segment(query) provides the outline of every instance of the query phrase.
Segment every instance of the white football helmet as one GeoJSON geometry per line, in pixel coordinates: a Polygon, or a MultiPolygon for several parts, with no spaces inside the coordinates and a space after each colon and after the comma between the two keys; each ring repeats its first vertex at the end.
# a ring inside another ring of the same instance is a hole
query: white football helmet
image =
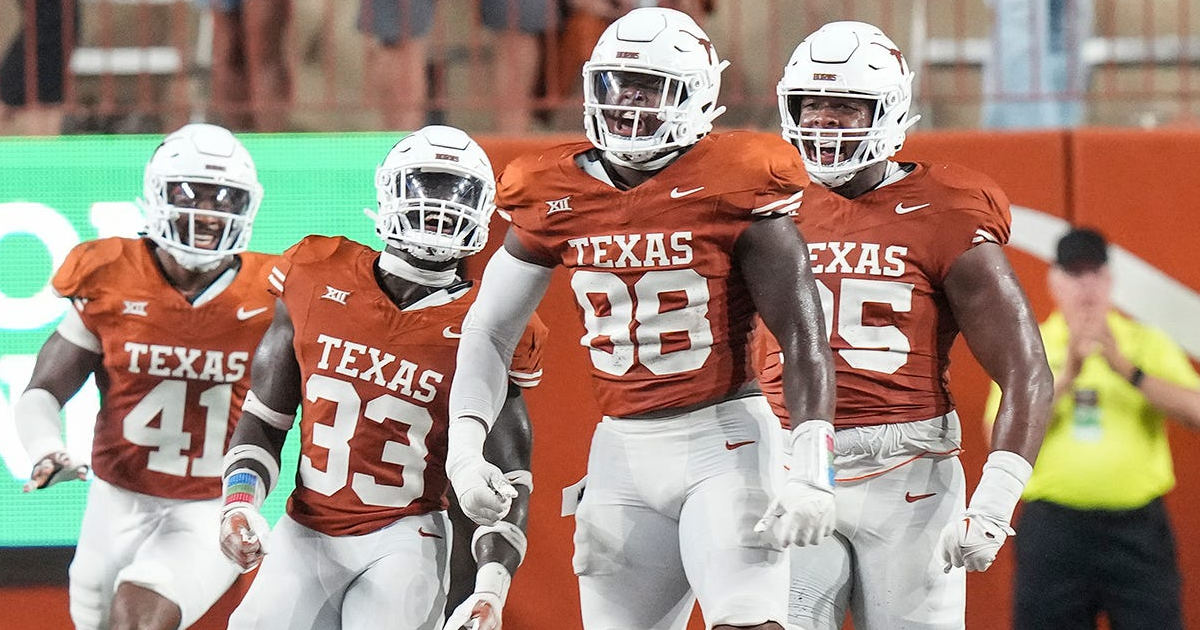
{"type": "Polygon", "coordinates": [[[375,182],[377,194],[376,232],[386,243],[425,261],[444,262],[465,257],[480,251],[486,243],[490,218],[494,211],[495,185],[491,163],[483,149],[463,131],[453,127],[433,125],[425,127],[407,136],[394,145],[376,172],[375,182]]]}
{"type": "Polygon", "coordinates": [[[894,155],[903,145],[907,131],[920,117],[910,117],[913,75],[898,47],[878,28],[862,22],[842,21],[827,24],[801,42],[792,54],[777,88],[778,100],[784,138],[795,144],[802,154],[810,177],[832,189],[844,184],[865,167],[885,160],[894,155]],[[871,127],[851,130],[807,128],[800,124],[801,102],[805,96],[840,96],[874,101],[874,117],[871,127]],[[822,163],[821,148],[844,158],[832,164],[822,163]],[[850,156],[843,152],[843,143],[858,143],[850,156]]]}
{"type": "Polygon", "coordinates": [[[705,32],[686,14],[671,9],[650,7],[635,9],[611,24],[600,38],[589,61],[584,64],[584,124],[588,139],[618,164],[642,170],[654,170],[665,165],[671,154],[698,141],[711,131],[713,120],[726,110],[717,106],[721,72],[729,63],[721,60],[705,32]]]}
{"type": "Polygon", "coordinates": [[[263,192],[252,157],[230,131],[216,125],[195,123],[186,125],[165,138],[155,151],[145,168],[143,197],[140,201],[147,220],[146,236],[172,255],[183,267],[196,271],[206,271],[216,267],[226,257],[246,251],[250,239],[252,223],[261,203],[263,192]]]}

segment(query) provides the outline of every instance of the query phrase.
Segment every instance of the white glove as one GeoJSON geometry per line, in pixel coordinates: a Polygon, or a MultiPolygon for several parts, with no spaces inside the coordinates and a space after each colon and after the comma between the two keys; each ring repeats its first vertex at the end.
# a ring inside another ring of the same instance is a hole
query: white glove
{"type": "Polygon", "coordinates": [[[944,571],[948,573],[953,568],[965,567],[969,571],[985,571],[991,566],[1007,537],[1016,534],[1006,521],[1002,521],[986,514],[971,513],[969,510],[962,518],[954,520],[943,529],[940,542],[944,571]]]}
{"type": "Polygon", "coordinates": [[[27,493],[37,489],[44,489],[62,481],[75,480],[86,480],[90,471],[89,464],[79,462],[65,451],[55,451],[42,458],[33,468],[29,480],[23,487],[23,492],[27,493]]]}
{"type": "Polygon", "coordinates": [[[483,443],[486,438],[486,430],[481,423],[471,418],[452,420],[449,429],[446,471],[458,499],[459,505],[464,514],[480,525],[493,525],[507,515],[513,499],[518,496],[517,491],[507,479],[501,470],[484,459],[482,453],[483,443]]]}
{"type": "Polygon", "coordinates": [[[493,525],[505,517],[511,508],[512,500],[518,496],[518,492],[508,480],[500,469],[480,457],[477,461],[466,464],[450,474],[450,480],[463,513],[479,525],[493,525]]]}
{"type": "Polygon", "coordinates": [[[803,546],[816,544],[832,533],[836,524],[836,512],[833,488],[832,451],[833,439],[833,428],[831,423],[821,420],[809,420],[800,424],[792,433],[792,452],[786,481],[754,528],[757,533],[770,531],[779,546],[797,545],[803,546]]]}
{"type": "Polygon", "coordinates": [[[969,571],[985,571],[990,567],[1007,538],[1015,534],[1009,523],[1013,512],[1033,468],[1021,455],[1008,451],[993,451],[984,466],[982,476],[966,511],[943,528],[939,544],[945,572],[964,566],[969,571]]]}
{"type": "Polygon", "coordinates": [[[444,630],[500,630],[502,626],[502,604],[498,596],[493,593],[477,593],[473,594],[457,607],[450,616],[444,626],[444,630]]]}
{"type": "Polygon", "coordinates": [[[269,525],[257,507],[250,503],[236,503],[225,506],[222,512],[220,535],[220,543],[223,553],[245,573],[256,567],[267,553],[267,541],[270,531],[269,525]]]}
{"type": "Polygon", "coordinates": [[[445,624],[443,630],[500,630],[502,625],[502,611],[512,579],[509,569],[497,562],[487,562],[479,567],[475,579],[475,592],[456,608],[445,624]]]}

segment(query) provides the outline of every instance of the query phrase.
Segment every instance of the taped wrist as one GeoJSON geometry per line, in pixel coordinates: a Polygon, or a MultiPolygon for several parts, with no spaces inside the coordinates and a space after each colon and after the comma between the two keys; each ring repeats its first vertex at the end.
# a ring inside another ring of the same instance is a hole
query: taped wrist
{"type": "Polygon", "coordinates": [[[21,394],[14,407],[13,412],[17,437],[34,465],[50,454],[66,450],[62,436],[63,423],[61,417],[61,406],[53,394],[43,389],[30,389],[21,394]]]}
{"type": "Polygon", "coordinates": [[[472,537],[471,548],[473,558],[479,563],[477,547],[478,543],[482,537],[491,534],[499,535],[514,548],[518,555],[518,568],[522,562],[526,553],[528,544],[525,532],[513,523],[501,520],[493,525],[477,527],[472,537]]]}
{"type": "Polygon", "coordinates": [[[829,421],[816,419],[810,419],[799,424],[792,432],[791,449],[790,478],[799,479],[815,487],[833,492],[835,473],[833,463],[834,427],[829,421]]]}
{"type": "Polygon", "coordinates": [[[250,505],[256,508],[261,507],[267,495],[267,490],[260,476],[253,470],[246,468],[239,468],[224,476],[224,509],[237,506],[250,505]]]}
{"type": "Polygon", "coordinates": [[[1008,451],[999,450],[991,452],[984,466],[981,478],[968,506],[968,513],[981,513],[1001,520],[1005,523],[1009,522],[1026,484],[1032,472],[1032,465],[1018,454],[1008,451]]]}
{"type": "Polygon", "coordinates": [[[511,583],[512,577],[508,570],[502,564],[495,562],[489,562],[479,567],[475,580],[475,592],[496,594],[502,607],[505,602],[511,583]]]}

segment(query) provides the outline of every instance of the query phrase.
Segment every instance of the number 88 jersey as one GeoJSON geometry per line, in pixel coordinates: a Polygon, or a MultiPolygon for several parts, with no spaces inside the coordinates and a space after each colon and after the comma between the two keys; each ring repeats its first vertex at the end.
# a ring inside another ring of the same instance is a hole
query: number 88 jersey
{"type": "Polygon", "coordinates": [[[586,331],[580,343],[589,350],[595,395],[604,415],[633,416],[652,410],[680,407],[718,398],[754,379],[747,349],[755,311],[747,287],[732,258],[736,241],[753,221],[795,210],[808,179],[797,151],[776,136],[745,132],[708,135],[652,178],[630,190],[620,190],[583,170],[599,168],[590,143],[571,144],[513,162],[500,177],[497,205],[511,216],[515,235],[530,252],[568,268],[576,306],[586,331]]]}

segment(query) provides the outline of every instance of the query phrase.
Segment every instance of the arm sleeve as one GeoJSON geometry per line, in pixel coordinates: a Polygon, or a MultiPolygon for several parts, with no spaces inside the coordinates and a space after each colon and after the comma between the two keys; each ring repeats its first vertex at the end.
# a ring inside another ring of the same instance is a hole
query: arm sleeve
{"type": "Polygon", "coordinates": [[[504,402],[508,389],[508,369],[518,342],[522,337],[536,307],[547,289],[553,269],[518,260],[502,248],[490,260],[485,270],[478,298],[465,319],[457,357],[457,367],[450,394],[449,407],[451,419],[470,417],[480,420],[490,429],[504,402]]]}

